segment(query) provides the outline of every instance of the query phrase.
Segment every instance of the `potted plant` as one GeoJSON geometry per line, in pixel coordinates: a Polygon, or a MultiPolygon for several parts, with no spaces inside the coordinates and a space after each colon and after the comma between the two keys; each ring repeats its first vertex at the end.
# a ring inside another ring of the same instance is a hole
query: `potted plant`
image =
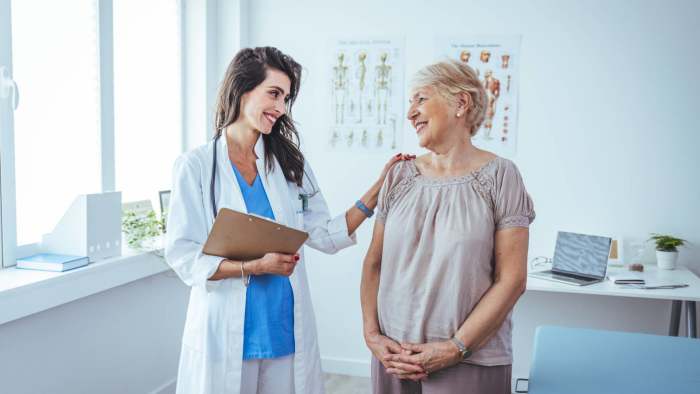
{"type": "Polygon", "coordinates": [[[669,235],[651,234],[652,235],[649,241],[654,241],[656,245],[656,250],[657,264],[660,269],[672,270],[676,268],[676,264],[678,257],[678,252],[677,247],[684,245],[687,241],[669,235]]]}
{"type": "Polygon", "coordinates": [[[145,215],[139,215],[133,211],[124,211],[122,218],[122,229],[125,234],[128,245],[133,249],[141,251],[157,248],[155,244],[157,237],[164,233],[165,227],[164,220],[158,218],[153,210],[149,210],[145,215]]]}

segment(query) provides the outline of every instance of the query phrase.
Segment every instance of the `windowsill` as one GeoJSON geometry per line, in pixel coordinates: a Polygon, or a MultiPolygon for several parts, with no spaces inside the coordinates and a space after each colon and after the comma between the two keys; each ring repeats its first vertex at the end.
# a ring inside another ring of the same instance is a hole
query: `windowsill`
{"type": "Polygon", "coordinates": [[[144,252],[124,251],[122,256],[102,260],[77,269],[64,272],[52,272],[18,269],[11,267],[0,270],[0,325],[85,297],[150,276],[166,271],[170,269],[163,258],[158,256],[152,252],[144,252]]]}

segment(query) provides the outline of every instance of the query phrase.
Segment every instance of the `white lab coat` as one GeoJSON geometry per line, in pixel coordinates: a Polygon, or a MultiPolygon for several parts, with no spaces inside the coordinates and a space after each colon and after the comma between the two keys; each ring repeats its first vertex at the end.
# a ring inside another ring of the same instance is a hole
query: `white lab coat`
{"type": "MultiPolygon", "coordinates": [[[[213,146],[211,142],[180,156],[174,165],[174,177],[169,210],[165,255],[168,263],[191,291],[183,337],[178,375],[177,394],[239,393],[241,380],[243,334],[246,298],[246,290],[240,277],[209,282],[223,257],[204,255],[201,250],[214,221],[210,195],[213,146]]],[[[268,174],[265,168],[263,138],[259,137],[254,149],[258,159],[256,165],[277,221],[310,233],[306,245],[329,254],[356,243],[354,236],[349,236],[344,214],[331,219],[325,200],[320,192],[309,199],[307,211],[302,213],[300,196],[301,190],[295,183],[286,180],[277,162],[273,171],[268,174]]],[[[295,393],[300,394],[324,393],[315,322],[305,269],[304,250],[293,274],[289,277],[294,296],[294,324],[295,352],[294,367],[295,393]]],[[[217,176],[215,190],[217,209],[225,207],[246,213],[246,207],[228,157],[226,139],[223,135],[217,142],[217,176]]],[[[312,191],[309,180],[318,188],[318,184],[310,167],[305,166],[304,191],[312,191]]]]}

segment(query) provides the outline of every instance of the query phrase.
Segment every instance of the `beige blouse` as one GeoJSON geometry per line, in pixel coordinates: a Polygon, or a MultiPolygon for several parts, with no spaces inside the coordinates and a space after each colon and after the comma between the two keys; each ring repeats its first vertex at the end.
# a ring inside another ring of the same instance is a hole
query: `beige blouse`
{"type": "MultiPolygon", "coordinates": [[[[466,176],[443,178],[427,178],[420,174],[414,161],[399,162],[392,167],[380,192],[376,218],[385,225],[378,299],[378,310],[380,327],[383,333],[394,340],[419,343],[447,340],[452,337],[493,283],[494,261],[494,234],[498,230],[510,227],[528,227],[535,217],[532,201],[526,190],[517,167],[509,160],[497,157],[466,176]]],[[[511,317],[510,312],[499,330],[486,344],[469,358],[468,362],[487,366],[512,364],[511,317]]]]}

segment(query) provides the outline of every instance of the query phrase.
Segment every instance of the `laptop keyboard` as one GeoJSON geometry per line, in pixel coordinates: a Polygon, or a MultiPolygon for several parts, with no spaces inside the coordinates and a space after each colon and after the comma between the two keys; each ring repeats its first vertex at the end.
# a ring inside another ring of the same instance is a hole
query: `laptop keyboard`
{"type": "Polygon", "coordinates": [[[597,282],[599,280],[593,279],[562,275],[550,271],[548,272],[540,272],[533,275],[546,278],[550,278],[556,280],[579,284],[588,284],[593,282],[597,282]]]}
{"type": "Polygon", "coordinates": [[[580,283],[586,283],[591,282],[596,280],[592,279],[583,279],[567,276],[554,273],[550,274],[552,278],[557,279],[570,281],[574,281],[580,283]]]}

